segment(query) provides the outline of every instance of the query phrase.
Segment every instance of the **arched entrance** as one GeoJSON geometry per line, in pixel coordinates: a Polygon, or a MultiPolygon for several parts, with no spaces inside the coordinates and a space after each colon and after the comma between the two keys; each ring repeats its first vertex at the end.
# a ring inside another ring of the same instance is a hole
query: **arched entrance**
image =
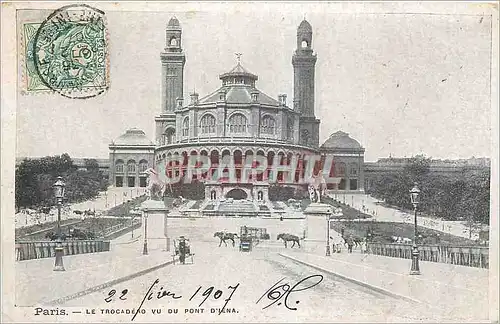
{"type": "Polygon", "coordinates": [[[247,199],[248,195],[247,194],[244,190],[237,188],[235,188],[231,190],[226,194],[226,198],[232,198],[236,200],[247,199]]]}

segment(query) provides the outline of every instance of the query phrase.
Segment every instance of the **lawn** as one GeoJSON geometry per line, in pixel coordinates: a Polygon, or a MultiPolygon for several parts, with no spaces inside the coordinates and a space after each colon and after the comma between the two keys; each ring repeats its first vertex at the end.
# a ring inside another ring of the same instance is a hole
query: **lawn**
{"type": "Polygon", "coordinates": [[[190,208],[191,209],[199,209],[201,205],[203,202],[203,200],[199,200],[195,202],[190,208]]]}
{"type": "Polygon", "coordinates": [[[112,216],[129,216],[129,212],[133,209],[140,206],[147,198],[147,197],[148,196],[145,195],[138,197],[124,203],[111,208],[106,213],[107,215],[112,216]]]}
{"type": "MultiPolygon", "coordinates": [[[[67,226],[63,225],[69,223],[76,221],[74,220],[70,220],[62,222],[61,232],[68,234],[69,228],[71,227],[80,229],[83,231],[87,231],[96,233],[97,235],[106,229],[119,224],[126,224],[131,222],[129,219],[93,217],[80,221],[73,225],[67,226]]],[[[28,240],[32,241],[47,240],[45,237],[48,231],[56,231],[56,222],[41,224],[44,226],[35,225],[25,228],[25,230],[30,230],[28,229],[33,228],[32,232],[43,230],[48,230],[29,236],[24,236],[30,231],[20,231],[16,230],[16,240],[28,240]]]]}
{"type": "Polygon", "coordinates": [[[273,209],[278,210],[283,210],[283,206],[282,208],[276,201],[272,201],[273,209]]]}
{"type": "MultiPolygon", "coordinates": [[[[342,210],[343,214],[342,219],[363,219],[369,218],[373,217],[369,215],[357,210],[353,208],[338,202],[336,202],[331,198],[326,196],[321,198],[322,203],[328,204],[335,207],[339,208],[339,206],[342,210]]],[[[311,203],[309,199],[304,199],[300,201],[301,203],[301,210],[305,210],[310,203],[311,203]]]]}
{"type": "MultiPolygon", "coordinates": [[[[15,229],[15,238],[18,239],[22,238],[24,239],[26,235],[28,235],[34,232],[46,230],[51,229],[56,227],[57,223],[58,222],[46,222],[48,223],[36,224],[20,228],[15,229]]],[[[72,223],[79,222],[79,219],[69,219],[67,220],[62,220],[61,222],[61,226],[65,226],[67,224],[72,223]]],[[[43,232],[43,237],[45,236],[46,232],[43,232]]]]}
{"type": "Polygon", "coordinates": [[[205,206],[204,210],[214,210],[214,206],[215,208],[214,204],[209,204],[205,206]]]}
{"type": "MultiPolygon", "coordinates": [[[[390,222],[331,222],[331,228],[340,233],[342,228],[348,233],[356,236],[363,237],[367,236],[368,231],[372,232],[374,242],[387,243],[392,243],[391,237],[394,236],[413,239],[414,233],[414,226],[410,224],[390,222]]],[[[419,244],[436,244],[452,246],[468,246],[477,245],[475,241],[419,226],[418,229],[418,233],[423,236],[419,244]]]]}

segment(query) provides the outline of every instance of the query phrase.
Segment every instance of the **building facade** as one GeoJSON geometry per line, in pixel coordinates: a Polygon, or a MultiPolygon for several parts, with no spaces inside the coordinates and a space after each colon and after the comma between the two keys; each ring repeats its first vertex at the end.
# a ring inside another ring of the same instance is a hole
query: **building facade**
{"type": "Polygon", "coordinates": [[[144,172],[149,168],[154,167],[154,159],[155,145],[148,139],[143,131],[136,128],[131,128],[112,142],[109,146],[110,153],[109,154],[110,167],[109,172],[109,180],[111,185],[117,187],[146,187],[146,182],[147,176],[144,172]]]}
{"type": "MultiPolygon", "coordinates": [[[[297,29],[297,48],[292,58],[295,79],[294,84],[295,97],[292,108],[288,103],[286,94],[280,94],[275,98],[264,93],[257,87],[258,76],[245,69],[240,62],[227,72],[219,75],[221,86],[202,98],[196,93],[191,93],[189,102],[185,103],[182,97],[183,81],[183,70],[186,59],[181,44],[182,32],[179,22],[176,18],[171,18],[166,29],[166,47],[161,55],[162,73],[162,109],[160,115],[155,118],[156,128],[156,141],[155,164],[167,164],[167,174],[174,176],[185,171],[188,158],[194,155],[203,155],[209,157],[213,168],[208,171],[213,176],[220,162],[228,158],[234,163],[235,179],[211,181],[205,180],[206,197],[213,199],[232,195],[252,199],[267,200],[270,177],[274,177],[271,171],[273,164],[287,164],[301,159],[304,155],[318,153],[319,122],[314,113],[314,69],[316,57],[312,49],[312,29],[309,23],[304,20],[297,29]],[[267,158],[269,169],[261,174],[249,174],[249,181],[242,181],[245,166],[244,162],[259,155],[267,158]],[[169,160],[179,160],[183,161],[182,166],[172,165],[169,160]]],[[[279,172],[275,175],[277,183],[292,185],[305,169],[305,164],[301,164],[292,181],[279,172]]]]}
{"type": "Polygon", "coordinates": [[[175,17],[168,22],[165,32],[166,45],[160,55],[161,69],[161,111],[155,118],[155,139],[153,144],[137,130],[130,130],[110,145],[110,168],[114,170],[110,175],[112,185],[141,186],[145,182],[140,166],[153,165],[157,169],[165,165],[165,171],[170,178],[185,174],[189,160],[197,155],[210,158],[211,168],[201,177],[193,176],[193,180],[203,181],[205,185],[205,198],[215,200],[223,197],[256,200],[267,200],[270,183],[293,186],[303,185],[309,165],[306,157],[319,154],[332,155],[334,159],[330,177],[339,172],[342,178],[332,189],[363,191],[363,167],[364,149],[352,138],[348,142],[354,146],[344,145],[345,137],[342,132],[335,133],[320,148],[319,143],[319,120],[315,114],[315,67],[317,56],[313,50],[313,33],[311,25],[304,19],[297,28],[297,46],[291,59],[294,78],[294,95],[290,105],[287,94],[279,94],[274,97],[264,93],[258,89],[258,76],[243,67],[238,57],[237,65],[219,76],[221,86],[203,97],[196,93],[190,94],[189,103],[183,99],[184,79],[184,67],[187,61],[182,45],[182,27],[175,17]],[[224,161],[230,161],[235,173],[233,178],[213,180],[218,167],[224,161]],[[259,156],[267,160],[268,169],[261,173],[250,170],[257,162],[259,156]],[[271,172],[275,165],[294,165],[293,172],[271,172]],[[130,160],[130,166],[139,161],[136,171],[125,172],[130,160]],[[136,144],[127,142],[133,138],[136,144]]]}
{"type": "Polygon", "coordinates": [[[328,188],[333,190],[348,191],[359,191],[364,192],[364,186],[365,182],[364,177],[364,153],[365,149],[361,146],[359,142],[352,138],[347,133],[340,131],[332,134],[320,147],[321,154],[324,156],[333,158],[334,163],[332,165],[330,174],[332,174],[341,179],[337,184],[332,184],[328,185],[328,188]]]}

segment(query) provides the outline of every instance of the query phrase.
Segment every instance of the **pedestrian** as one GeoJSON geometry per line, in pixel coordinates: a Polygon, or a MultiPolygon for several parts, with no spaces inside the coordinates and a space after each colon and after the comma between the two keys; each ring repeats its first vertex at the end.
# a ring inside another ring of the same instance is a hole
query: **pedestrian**
{"type": "Polygon", "coordinates": [[[348,252],[351,253],[352,253],[352,249],[353,249],[354,242],[352,238],[352,235],[349,235],[348,239],[347,237],[348,252]]]}
{"type": "Polygon", "coordinates": [[[367,253],[367,242],[365,237],[361,243],[361,252],[362,254],[367,253]]]}

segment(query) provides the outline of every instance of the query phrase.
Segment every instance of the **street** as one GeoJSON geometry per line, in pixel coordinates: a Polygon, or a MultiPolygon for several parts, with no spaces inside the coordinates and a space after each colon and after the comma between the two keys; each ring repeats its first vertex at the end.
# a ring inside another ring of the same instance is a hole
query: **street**
{"type": "MultiPolygon", "coordinates": [[[[146,314],[137,314],[135,321],[147,318],[150,321],[182,321],[187,320],[199,322],[209,321],[246,322],[269,321],[292,321],[296,322],[313,321],[387,321],[392,322],[429,321],[434,312],[412,303],[396,299],[357,285],[343,281],[331,275],[297,263],[282,257],[277,253],[286,251],[281,245],[271,241],[269,246],[257,246],[250,252],[239,252],[237,246],[218,247],[218,242],[214,240],[193,241],[191,247],[194,257],[194,263],[183,265],[177,263],[145,275],[67,302],[62,306],[68,306],[101,310],[138,309],[151,286],[151,300],[146,299],[140,308],[146,310],[146,314]],[[152,316],[151,309],[161,309],[162,316],[152,316]],[[232,313],[217,314],[221,307],[232,313]],[[168,314],[168,309],[178,309],[178,314],[168,314]],[[158,299],[162,292],[165,296],[158,299]],[[293,288],[301,280],[300,284],[293,288]]],[[[130,320],[133,315],[124,314],[119,317],[130,320]]],[[[165,252],[165,258],[171,257],[169,252],[165,252]]]]}

